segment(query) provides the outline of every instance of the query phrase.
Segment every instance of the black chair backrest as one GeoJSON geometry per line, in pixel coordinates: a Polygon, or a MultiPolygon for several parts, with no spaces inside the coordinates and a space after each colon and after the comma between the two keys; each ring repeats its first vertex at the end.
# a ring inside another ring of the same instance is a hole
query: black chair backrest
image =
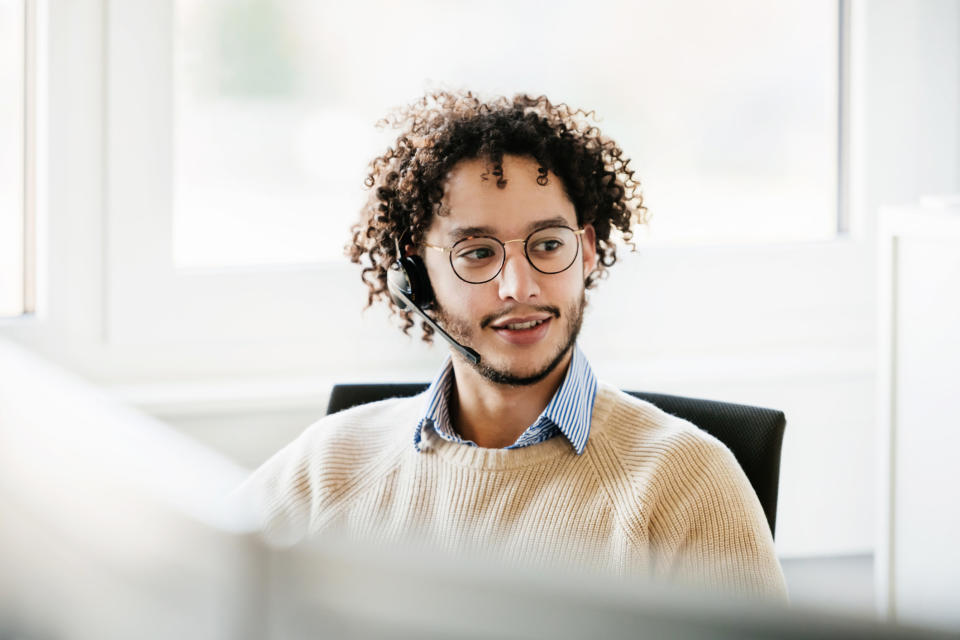
{"type": "MultiPolygon", "coordinates": [[[[627,391],[631,395],[651,403],[668,413],[684,419],[714,436],[728,447],[740,464],[756,493],[764,511],[772,533],[775,533],[781,449],[786,422],[783,412],[764,408],[670,395],[632,391],[627,391]]],[[[381,384],[338,384],[333,387],[327,409],[327,415],[355,406],[387,398],[413,396],[425,390],[429,385],[422,383],[381,384]]]]}

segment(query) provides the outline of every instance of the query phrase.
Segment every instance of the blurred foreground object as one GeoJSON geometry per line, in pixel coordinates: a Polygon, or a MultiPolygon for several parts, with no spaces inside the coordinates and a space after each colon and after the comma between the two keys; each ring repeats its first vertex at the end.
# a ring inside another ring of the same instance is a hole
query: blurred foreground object
{"type": "Polygon", "coordinates": [[[355,540],[329,537],[272,554],[268,637],[294,639],[320,637],[325,632],[329,637],[478,638],[651,638],[702,639],[749,638],[945,638],[954,636],[918,628],[884,626],[870,620],[798,610],[643,580],[603,578],[599,575],[496,563],[483,556],[449,556],[421,544],[362,549],[355,540]]]}
{"type": "Polygon", "coordinates": [[[40,359],[21,347],[0,341],[0,638],[246,638],[252,620],[259,620],[255,545],[240,534],[244,523],[219,507],[223,496],[246,472],[160,422],[122,405],[92,385],[40,359]]]}

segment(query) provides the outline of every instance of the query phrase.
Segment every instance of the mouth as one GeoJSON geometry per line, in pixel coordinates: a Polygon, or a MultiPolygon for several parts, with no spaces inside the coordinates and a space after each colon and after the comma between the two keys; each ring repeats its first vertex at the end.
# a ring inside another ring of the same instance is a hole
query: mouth
{"type": "Polygon", "coordinates": [[[550,319],[548,318],[530,320],[526,321],[514,321],[500,324],[493,327],[495,329],[523,330],[527,330],[537,326],[550,319]]]}
{"type": "Polygon", "coordinates": [[[519,345],[526,345],[535,343],[542,339],[549,330],[553,317],[549,315],[534,316],[519,318],[509,318],[490,326],[499,337],[510,344],[519,345]]]}

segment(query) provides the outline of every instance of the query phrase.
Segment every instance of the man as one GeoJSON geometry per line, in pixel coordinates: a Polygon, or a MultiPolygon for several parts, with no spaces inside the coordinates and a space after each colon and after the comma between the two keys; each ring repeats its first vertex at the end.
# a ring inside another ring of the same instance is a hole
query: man
{"type": "Polygon", "coordinates": [[[395,114],[389,122],[402,131],[393,147],[374,161],[366,183],[372,193],[347,253],[361,265],[371,301],[385,300],[410,329],[415,314],[425,314],[424,337],[430,340],[436,327],[449,333],[451,354],[426,392],[412,399],[390,399],[326,417],[262,466],[245,485],[257,500],[269,537],[286,545],[332,529],[383,540],[414,536],[446,549],[484,548],[516,560],[568,562],[624,575],[637,573],[694,580],[706,585],[780,597],[786,592],[765,517],[751,487],[729,449],[697,428],[598,381],[577,343],[586,292],[617,258],[612,231],[630,241],[632,226],[646,215],[637,183],[618,146],[585,121],[585,114],[542,98],[519,97],[484,102],[469,94],[436,93],[395,114]]]}

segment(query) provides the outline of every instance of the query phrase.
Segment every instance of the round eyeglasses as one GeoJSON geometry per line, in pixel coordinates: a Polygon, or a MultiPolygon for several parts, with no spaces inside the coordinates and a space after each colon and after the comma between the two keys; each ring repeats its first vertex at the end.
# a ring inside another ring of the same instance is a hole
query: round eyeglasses
{"type": "Polygon", "coordinates": [[[533,231],[526,238],[503,241],[491,236],[474,236],[463,238],[450,247],[443,247],[425,243],[427,247],[442,252],[449,253],[449,260],[454,273],[463,281],[473,284],[481,284],[492,280],[498,276],[505,262],[506,245],[519,242],[523,243],[525,256],[532,267],[539,272],[546,274],[555,274],[566,270],[574,263],[579,251],[580,238],[584,229],[575,230],[566,226],[551,226],[533,231]]]}

